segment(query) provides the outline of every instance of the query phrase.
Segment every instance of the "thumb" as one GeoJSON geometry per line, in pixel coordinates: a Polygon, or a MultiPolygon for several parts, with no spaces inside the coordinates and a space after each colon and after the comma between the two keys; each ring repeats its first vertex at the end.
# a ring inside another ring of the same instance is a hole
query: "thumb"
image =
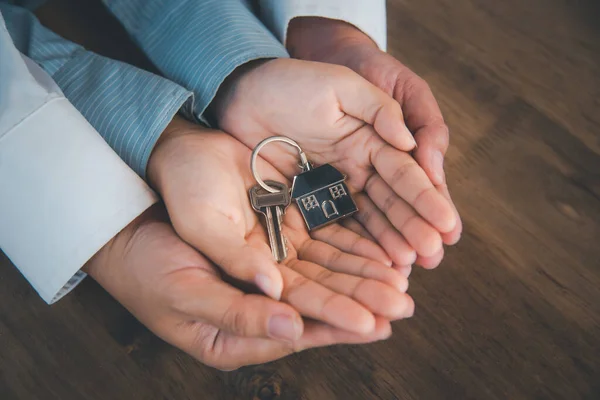
{"type": "Polygon", "coordinates": [[[347,73],[339,74],[335,80],[337,98],[343,112],[373,126],[376,132],[388,143],[399,150],[410,152],[416,147],[415,139],[405,123],[402,109],[399,103],[380,89],[349,69],[347,73]]]}
{"type": "Polygon", "coordinates": [[[299,313],[289,305],[260,295],[246,294],[215,276],[203,276],[199,279],[194,270],[179,271],[188,275],[179,281],[183,284],[177,285],[177,293],[172,294],[176,301],[176,310],[181,313],[187,318],[209,324],[228,333],[242,337],[268,338],[287,343],[293,343],[301,337],[303,330],[303,322],[299,313]]]}

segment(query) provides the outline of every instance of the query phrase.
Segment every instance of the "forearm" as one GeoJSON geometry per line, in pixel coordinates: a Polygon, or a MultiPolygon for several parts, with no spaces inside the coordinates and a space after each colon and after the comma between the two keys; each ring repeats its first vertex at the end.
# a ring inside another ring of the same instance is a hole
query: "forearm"
{"type": "Polygon", "coordinates": [[[133,39],[166,77],[194,92],[195,98],[193,117],[205,121],[205,113],[223,82],[234,70],[250,61],[258,59],[288,57],[286,50],[252,13],[245,2],[240,0],[222,0],[218,1],[196,0],[176,0],[167,2],[154,0],[104,0],[105,4],[120,21],[133,39]]]}
{"type": "Polygon", "coordinates": [[[154,145],[169,122],[181,108],[191,107],[191,92],[168,80],[124,63],[109,59],[87,51],[82,47],[66,40],[43,27],[33,15],[24,9],[0,3],[0,9],[4,14],[9,32],[17,48],[38,63],[43,70],[49,74],[69,100],[124,161],[142,177],[145,177],[147,162],[154,145]]]}
{"type": "Polygon", "coordinates": [[[114,152],[64,96],[49,76],[31,60],[23,57],[14,46],[0,13],[0,161],[0,180],[2,187],[0,198],[0,247],[43,298],[50,303],[59,299],[86,276],[79,270],[81,266],[122,229],[158,199],[153,192],[114,152]]]}

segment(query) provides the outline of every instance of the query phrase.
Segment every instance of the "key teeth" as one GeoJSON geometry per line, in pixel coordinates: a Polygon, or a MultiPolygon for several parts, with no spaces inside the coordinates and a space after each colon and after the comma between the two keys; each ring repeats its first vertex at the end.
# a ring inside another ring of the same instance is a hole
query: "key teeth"
{"type": "MultiPolygon", "coordinates": [[[[279,263],[283,261],[287,258],[288,248],[287,240],[283,234],[282,230],[283,224],[283,217],[286,207],[290,205],[291,200],[290,195],[288,190],[284,190],[284,195],[282,198],[282,193],[274,194],[263,192],[259,185],[255,185],[249,192],[250,200],[254,210],[265,216],[266,222],[267,232],[272,253],[274,259],[279,263]]],[[[285,185],[278,183],[278,184],[288,188],[285,185]]]]}

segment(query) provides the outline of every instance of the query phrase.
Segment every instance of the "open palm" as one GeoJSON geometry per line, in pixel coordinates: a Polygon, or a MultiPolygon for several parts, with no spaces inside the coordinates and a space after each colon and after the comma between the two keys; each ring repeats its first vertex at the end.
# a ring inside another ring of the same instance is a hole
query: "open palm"
{"type": "MultiPolygon", "coordinates": [[[[381,317],[376,317],[375,327],[370,333],[361,335],[342,330],[317,321],[303,321],[294,307],[261,295],[246,293],[225,281],[219,268],[178,237],[170,223],[162,206],[154,206],[121,232],[86,265],[86,271],[155,334],[206,364],[220,369],[229,370],[247,365],[267,362],[304,349],[342,343],[366,343],[387,338],[391,333],[390,322],[381,317]]],[[[300,297],[311,288],[307,286],[288,289],[289,296],[300,297]]]]}
{"type": "MultiPolygon", "coordinates": [[[[348,176],[348,183],[356,198],[363,219],[368,218],[370,222],[369,231],[388,251],[395,262],[404,266],[414,262],[417,255],[430,256],[439,252],[442,246],[441,232],[451,231],[456,223],[455,215],[449,202],[437,191],[426,174],[409,153],[415,146],[414,139],[404,124],[401,108],[394,99],[345,67],[304,61],[279,59],[263,63],[243,74],[221,92],[216,111],[220,127],[251,148],[263,139],[275,135],[285,135],[297,141],[312,161],[318,164],[331,163],[348,176]]],[[[295,150],[273,145],[262,153],[268,161],[289,178],[298,173],[295,150]]]]}
{"type": "MultiPolygon", "coordinates": [[[[250,150],[233,138],[221,132],[211,131],[186,123],[185,128],[176,135],[162,142],[155,157],[163,161],[159,173],[152,172],[154,182],[163,197],[173,225],[181,237],[216,263],[230,276],[243,281],[255,283],[265,294],[290,304],[304,316],[321,321],[344,330],[362,334],[370,332],[375,328],[375,314],[393,320],[411,315],[414,306],[411,298],[406,294],[407,280],[400,273],[379,262],[359,255],[379,255],[383,251],[375,244],[340,226],[328,227],[329,243],[312,239],[305,228],[301,215],[293,206],[288,209],[283,221],[283,231],[288,241],[289,254],[282,264],[277,264],[273,259],[264,228],[249,202],[248,189],[255,185],[249,166],[250,150]]],[[[263,160],[258,166],[263,177],[280,181],[286,179],[263,160]]]]}

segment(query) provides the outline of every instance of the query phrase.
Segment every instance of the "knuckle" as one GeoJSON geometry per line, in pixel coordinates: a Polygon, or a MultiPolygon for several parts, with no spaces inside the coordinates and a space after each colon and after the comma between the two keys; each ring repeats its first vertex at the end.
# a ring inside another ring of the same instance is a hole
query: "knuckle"
{"type": "Polygon", "coordinates": [[[433,186],[429,186],[419,191],[419,192],[416,196],[413,202],[416,208],[424,199],[426,195],[430,195],[437,191],[435,187],[433,186]]]}
{"type": "MultiPolygon", "coordinates": [[[[368,193],[369,192],[373,190],[377,182],[377,174],[373,173],[370,177],[368,177],[364,185],[364,191],[368,193]]],[[[362,196],[360,199],[362,200],[362,196]]],[[[361,196],[356,196],[359,197],[361,196]]]]}
{"type": "Polygon", "coordinates": [[[360,246],[364,243],[368,243],[368,240],[357,233],[353,238],[350,244],[349,250],[353,253],[357,253],[360,246]]]}
{"type": "Polygon", "coordinates": [[[405,78],[400,87],[404,95],[404,96],[408,97],[416,93],[421,92],[425,90],[431,90],[427,82],[415,74],[411,74],[410,76],[405,78]]]}
{"type": "Polygon", "coordinates": [[[402,180],[412,172],[416,168],[420,168],[415,160],[410,156],[406,161],[397,168],[392,175],[390,183],[392,187],[394,187],[402,182],[402,180]]]}
{"type": "Polygon", "coordinates": [[[355,285],[352,289],[349,297],[355,299],[359,297],[359,293],[369,280],[364,278],[358,280],[355,285]]]}
{"type": "Polygon", "coordinates": [[[398,230],[401,232],[406,232],[407,227],[413,222],[418,220],[420,218],[419,215],[413,212],[410,216],[407,217],[401,225],[398,230]]]}
{"type": "Polygon", "coordinates": [[[323,270],[319,272],[315,278],[315,281],[318,282],[322,283],[327,281],[335,275],[335,273],[325,268],[323,270]]]}
{"type": "Polygon", "coordinates": [[[365,277],[367,273],[372,267],[373,265],[371,260],[365,259],[359,268],[358,272],[358,276],[363,277],[365,277]]]}
{"type": "Polygon", "coordinates": [[[427,81],[415,74],[412,78],[407,81],[408,84],[410,88],[414,91],[418,92],[425,91],[429,91],[431,90],[430,86],[427,81]]]}
{"type": "Polygon", "coordinates": [[[337,299],[341,298],[343,296],[335,292],[332,292],[323,300],[319,311],[319,315],[322,316],[325,314],[325,311],[330,304],[337,299]]]}
{"type": "Polygon", "coordinates": [[[297,276],[292,279],[284,290],[285,294],[288,295],[301,289],[301,288],[309,283],[308,279],[301,275],[300,275],[298,276],[297,276]]]}
{"type": "Polygon", "coordinates": [[[356,215],[356,219],[363,225],[368,226],[373,216],[371,211],[369,210],[362,209],[361,211],[360,209],[356,215]]]}
{"type": "Polygon", "coordinates": [[[382,205],[382,210],[385,214],[389,214],[391,210],[397,203],[397,198],[395,194],[393,193],[389,193],[385,198],[384,202],[382,205]]]}
{"type": "MultiPolygon", "coordinates": [[[[328,258],[327,262],[328,264],[326,265],[332,265],[339,261],[343,255],[343,254],[341,251],[337,250],[333,251],[332,252],[328,258]]],[[[327,270],[325,271],[332,272],[328,270],[327,270]]]]}
{"type": "Polygon", "coordinates": [[[244,302],[243,297],[246,296],[241,296],[239,300],[234,301],[227,309],[224,313],[222,317],[222,326],[234,334],[239,335],[245,335],[249,329],[248,323],[244,309],[242,306],[244,302]]]}

